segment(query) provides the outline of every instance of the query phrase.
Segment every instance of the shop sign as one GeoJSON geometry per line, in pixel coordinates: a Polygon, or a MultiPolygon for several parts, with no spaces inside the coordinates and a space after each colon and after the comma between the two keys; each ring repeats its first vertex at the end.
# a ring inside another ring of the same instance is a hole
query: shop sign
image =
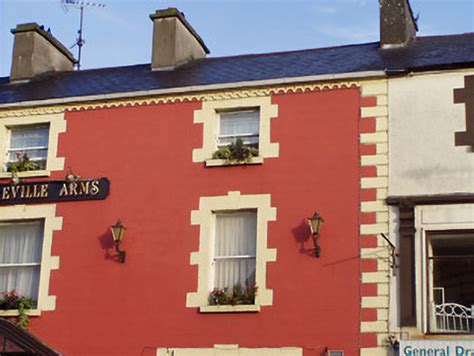
{"type": "Polygon", "coordinates": [[[399,356],[474,356],[474,340],[422,340],[400,340],[399,351],[399,356]]]}
{"type": "Polygon", "coordinates": [[[110,183],[107,178],[101,178],[99,179],[81,179],[73,182],[63,181],[49,181],[21,182],[17,184],[0,184],[0,205],[25,204],[33,204],[59,202],[79,201],[88,200],[100,200],[104,199],[108,196],[110,183]]]}

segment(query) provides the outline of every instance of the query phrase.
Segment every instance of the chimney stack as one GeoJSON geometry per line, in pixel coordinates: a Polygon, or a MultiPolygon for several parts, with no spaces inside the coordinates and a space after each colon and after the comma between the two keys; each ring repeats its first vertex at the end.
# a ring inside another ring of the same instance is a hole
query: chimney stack
{"type": "Polygon", "coordinates": [[[74,70],[74,64],[77,62],[69,50],[63,45],[48,31],[46,31],[35,23],[28,23],[19,25],[10,31],[14,34],[14,42],[12,63],[10,75],[10,81],[27,80],[41,74],[51,72],[70,71],[74,70]]]}
{"type": "Polygon", "coordinates": [[[390,48],[403,47],[415,39],[418,28],[417,27],[416,20],[413,15],[409,0],[379,0],[380,6],[380,44],[382,48],[390,48]]]}
{"type": "Polygon", "coordinates": [[[193,60],[203,58],[210,52],[201,38],[186,20],[183,13],[179,12],[176,8],[169,8],[164,10],[158,10],[155,14],[151,14],[150,18],[153,22],[154,26],[153,30],[152,61],[151,66],[153,70],[171,70],[181,65],[193,60]]]}

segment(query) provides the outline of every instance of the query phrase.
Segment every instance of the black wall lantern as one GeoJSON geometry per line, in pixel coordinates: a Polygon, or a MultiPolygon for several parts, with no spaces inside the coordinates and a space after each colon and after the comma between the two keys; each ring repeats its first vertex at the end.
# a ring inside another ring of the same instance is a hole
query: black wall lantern
{"type": "Polygon", "coordinates": [[[315,257],[320,257],[321,249],[319,245],[318,244],[318,240],[321,229],[324,222],[322,218],[319,214],[315,212],[312,217],[308,218],[308,222],[310,227],[311,232],[314,245],[315,257]]]}
{"type": "Polygon", "coordinates": [[[120,264],[125,262],[126,255],[126,251],[120,250],[120,245],[125,234],[126,228],[122,223],[119,218],[119,220],[117,220],[116,224],[111,226],[111,229],[114,242],[116,251],[117,251],[120,264]]]}

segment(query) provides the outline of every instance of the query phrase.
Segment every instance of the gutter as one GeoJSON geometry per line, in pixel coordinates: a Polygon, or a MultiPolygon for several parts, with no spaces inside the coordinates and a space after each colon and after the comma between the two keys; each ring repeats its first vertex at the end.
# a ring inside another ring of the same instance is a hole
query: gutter
{"type": "Polygon", "coordinates": [[[9,108],[18,108],[35,106],[39,106],[96,101],[101,101],[163,95],[223,90],[230,89],[238,89],[252,87],[259,87],[290,84],[316,82],[367,79],[382,78],[386,78],[386,72],[382,70],[377,71],[353,72],[347,73],[331,74],[297,77],[290,77],[266,80],[246,81],[218,84],[190,86],[164,89],[158,89],[119,93],[81,96],[52,99],[25,101],[16,102],[12,103],[0,104],[0,109],[9,108]]]}

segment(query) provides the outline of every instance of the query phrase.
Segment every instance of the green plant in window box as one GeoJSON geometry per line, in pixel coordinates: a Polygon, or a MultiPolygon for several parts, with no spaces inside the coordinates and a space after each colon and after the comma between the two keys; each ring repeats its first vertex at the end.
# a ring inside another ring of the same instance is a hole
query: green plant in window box
{"type": "Polygon", "coordinates": [[[215,288],[210,294],[208,299],[209,305],[251,305],[255,304],[255,298],[258,288],[255,284],[249,285],[245,288],[240,285],[240,283],[238,283],[233,286],[231,292],[228,287],[222,288],[215,288]]]}
{"type": "Polygon", "coordinates": [[[225,160],[229,162],[251,162],[252,158],[258,156],[258,149],[252,146],[243,144],[243,142],[239,137],[236,142],[224,147],[220,147],[217,151],[213,153],[212,158],[215,159],[221,159],[225,160]]]}
{"type": "Polygon", "coordinates": [[[10,292],[5,292],[0,294],[0,310],[18,310],[18,316],[17,320],[16,325],[22,329],[27,330],[29,323],[29,318],[25,311],[32,309],[35,303],[32,299],[25,296],[19,295],[14,289],[10,292]]]}
{"type": "Polygon", "coordinates": [[[28,153],[19,154],[21,153],[16,153],[16,158],[18,159],[14,162],[11,162],[7,164],[7,171],[15,173],[27,171],[31,171],[38,170],[44,168],[43,165],[38,162],[33,161],[32,162],[27,154],[28,153]]]}

